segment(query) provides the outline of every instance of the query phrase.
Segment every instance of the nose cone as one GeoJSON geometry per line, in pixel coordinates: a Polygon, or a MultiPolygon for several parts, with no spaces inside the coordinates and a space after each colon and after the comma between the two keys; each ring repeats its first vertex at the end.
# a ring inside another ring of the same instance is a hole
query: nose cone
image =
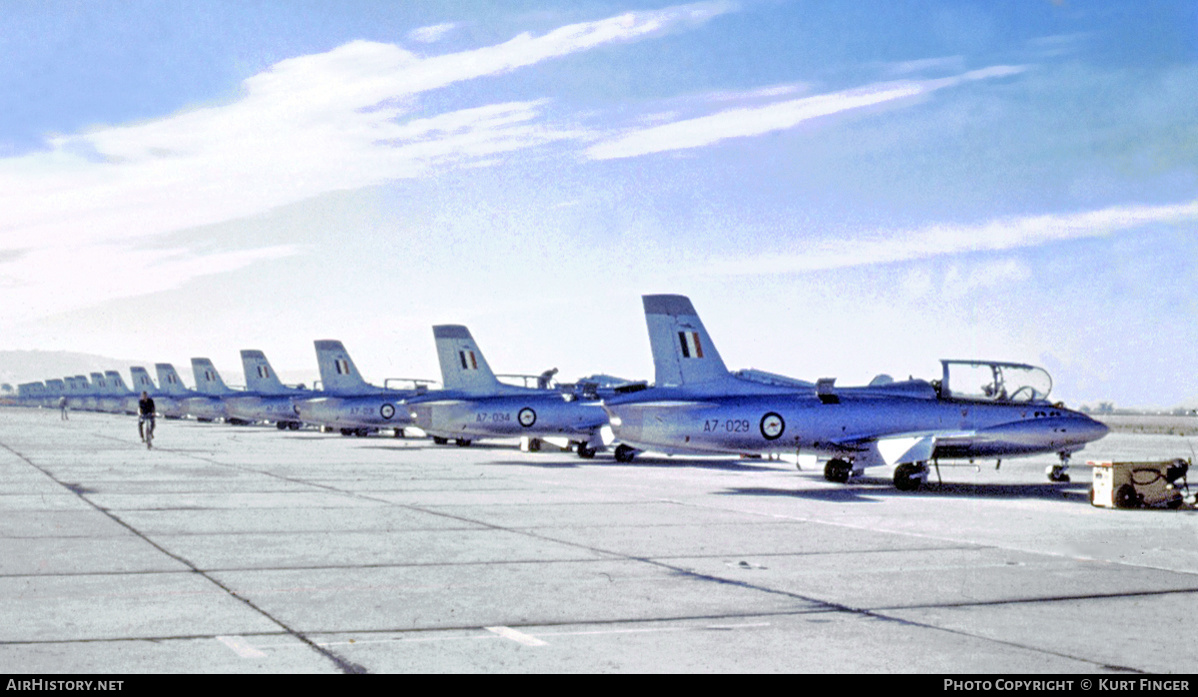
{"type": "Polygon", "coordinates": [[[1089,443],[1100,439],[1107,435],[1110,430],[1108,426],[1084,414],[1075,413],[1068,429],[1072,437],[1080,443],[1089,443]]]}

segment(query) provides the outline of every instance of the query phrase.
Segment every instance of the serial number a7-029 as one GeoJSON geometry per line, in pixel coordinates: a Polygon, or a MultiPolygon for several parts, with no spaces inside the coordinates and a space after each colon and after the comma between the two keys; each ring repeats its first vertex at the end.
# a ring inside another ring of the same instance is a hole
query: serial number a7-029
{"type": "Polygon", "coordinates": [[[725,420],[713,419],[703,421],[703,433],[710,433],[714,432],[743,433],[751,431],[750,421],[741,419],[729,419],[725,420]]]}

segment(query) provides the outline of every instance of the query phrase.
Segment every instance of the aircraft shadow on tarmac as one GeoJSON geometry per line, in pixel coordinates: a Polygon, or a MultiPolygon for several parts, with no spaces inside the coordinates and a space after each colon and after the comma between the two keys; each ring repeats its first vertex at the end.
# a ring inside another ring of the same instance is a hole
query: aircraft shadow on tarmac
{"type": "MultiPolygon", "coordinates": [[[[421,443],[408,440],[406,445],[382,445],[371,443],[364,443],[360,447],[364,449],[374,449],[398,451],[428,450],[433,451],[461,451],[465,452],[476,451],[512,451],[513,447],[500,444],[492,444],[474,443],[466,447],[460,447],[453,444],[443,445],[436,445],[429,441],[421,443]]],[[[389,440],[397,440],[402,444],[404,439],[385,439],[389,440]]]]}
{"type": "Polygon", "coordinates": [[[835,502],[878,502],[885,498],[918,496],[931,497],[1017,499],[1069,500],[1088,504],[1088,486],[1084,484],[1029,483],[1023,484],[979,484],[946,482],[942,483],[931,481],[915,492],[905,492],[895,489],[891,480],[878,478],[861,478],[851,484],[832,488],[737,488],[724,491],[719,495],[740,496],[781,496],[835,502]]]}
{"type": "Polygon", "coordinates": [[[675,469],[686,468],[731,471],[778,471],[778,467],[772,467],[750,464],[753,460],[738,461],[734,460],[695,460],[683,458],[659,458],[638,456],[633,463],[619,463],[613,459],[600,457],[590,460],[586,460],[572,456],[568,459],[551,459],[551,453],[544,460],[494,461],[485,464],[500,465],[525,466],[548,468],[610,467],[615,466],[621,467],[644,468],[650,467],[675,469]]]}

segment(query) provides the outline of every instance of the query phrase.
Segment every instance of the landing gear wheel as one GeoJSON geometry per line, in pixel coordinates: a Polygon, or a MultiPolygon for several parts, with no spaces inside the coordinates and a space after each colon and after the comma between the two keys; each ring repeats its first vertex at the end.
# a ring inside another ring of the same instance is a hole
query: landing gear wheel
{"type": "Polygon", "coordinates": [[[894,474],[894,483],[896,488],[901,491],[915,491],[920,487],[927,473],[927,466],[911,463],[904,463],[896,467],[894,474]]]}
{"type": "Polygon", "coordinates": [[[586,443],[580,442],[577,446],[577,453],[580,458],[585,459],[593,459],[598,449],[589,447],[586,443]]]}
{"type": "Polygon", "coordinates": [[[1046,473],[1050,482],[1054,482],[1067,483],[1071,481],[1070,477],[1063,466],[1058,465],[1049,467],[1046,473]]]}
{"type": "Polygon", "coordinates": [[[343,436],[349,436],[354,434],[354,430],[349,428],[341,428],[339,433],[343,436]]]}
{"type": "Polygon", "coordinates": [[[443,437],[433,436],[432,439],[433,443],[437,445],[448,445],[448,439],[443,437]]]}
{"type": "Polygon", "coordinates": [[[530,438],[528,444],[528,452],[540,452],[542,442],[539,438],[530,438]]]}
{"type": "Polygon", "coordinates": [[[396,438],[405,438],[405,432],[403,428],[395,428],[393,436],[396,438]]]}
{"type": "Polygon", "coordinates": [[[282,421],[276,422],[276,424],[277,430],[285,430],[287,427],[287,423],[282,421]]]}
{"type": "Polygon", "coordinates": [[[1130,484],[1124,484],[1116,490],[1114,497],[1114,502],[1117,508],[1126,509],[1131,509],[1138,508],[1140,504],[1139,497],[1135,490],[1134,486],[1130,484]]]}
{"type": "Polygon", "coordinates": [[[618,462],[625,463],[631,463],[636,453],[636,449],[625,444],[620,444],[615,450],[615,458],[618,462]]]}
{"type": "Polygon", "coordinates": [[[459,447],[469,447],[473,441],[466,439],[458,438],[460,439],[456,439],[456,445],[459,447]]]}
{"type": "Polygon", "coordinates": [[[292,421],[287,423],[288,430],[299,430],[302,426],[301,422],[292,421]]]}
{"type": "Polygon", "coordinates": [[[824,472],[825,480],[843,484],[849,481],[851,474],[851,465],[848,461],[838,458],[827,461],[824,472]]]}

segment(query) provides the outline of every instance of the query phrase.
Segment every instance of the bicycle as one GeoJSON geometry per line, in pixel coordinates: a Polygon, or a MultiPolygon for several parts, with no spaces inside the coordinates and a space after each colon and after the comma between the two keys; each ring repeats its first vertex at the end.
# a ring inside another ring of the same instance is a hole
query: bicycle
{"type": "Polygon", "coordinates": [[[152,449],[152,443],[155,426],[155,419],[153,415],[146,416],[139,416],[139,430],[146,445],[147,449],[152,449]]]}

